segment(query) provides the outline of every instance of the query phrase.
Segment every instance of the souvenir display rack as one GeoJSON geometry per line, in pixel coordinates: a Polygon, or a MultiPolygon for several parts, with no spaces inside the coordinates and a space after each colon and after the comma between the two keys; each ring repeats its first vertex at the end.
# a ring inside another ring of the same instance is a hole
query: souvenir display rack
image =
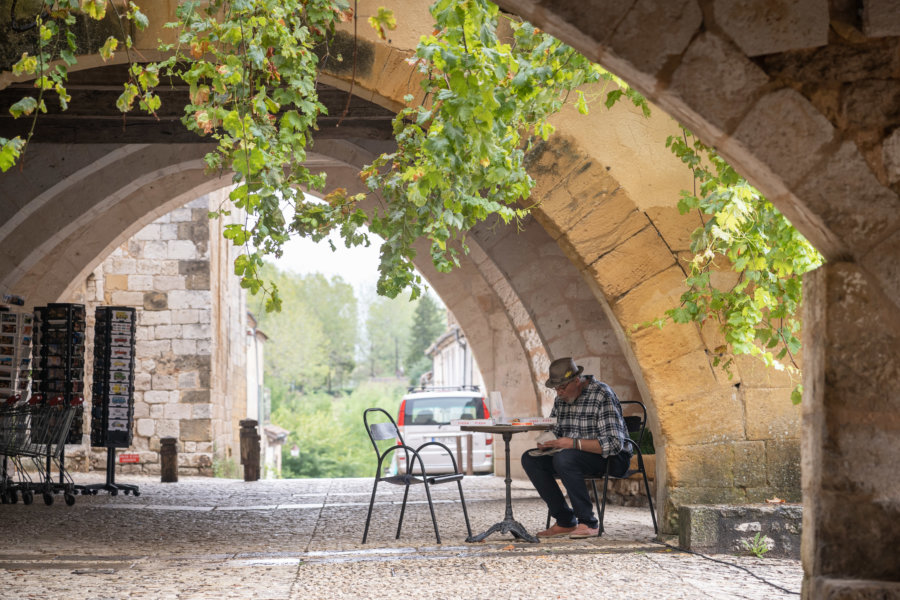
{"type": "Polygon", "coordinates": [[[98,306],[95,313],[96,319],[95,326],[92,401],[91,442],[92,447],[107,447],[106,484],[85,485],[84,493],[95,493],[99,490],[105,490],[114,496],[121,490],[126,494],[132,493],[136,496],[140,494],[138,486],[115,483],[115,449],[131,447],[133,436],[134,404],[134,366],[136,311],[133,307],[110,306],[98,306]]]}
{"type": "Polygon", "coordinates": [[[33,315],[29,313],[11,311],[8,307],[0,306],[0,399],[9,403],[15,403],[28,398],[30,394],[31,372],[31,346],[33,335],[33,315]]]}

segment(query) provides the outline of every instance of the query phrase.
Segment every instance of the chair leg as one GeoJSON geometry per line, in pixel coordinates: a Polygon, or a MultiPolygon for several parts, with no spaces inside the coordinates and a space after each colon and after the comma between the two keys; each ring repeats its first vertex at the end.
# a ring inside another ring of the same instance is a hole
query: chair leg
{"type": "Polygon", "coordinates": [[[398,526],[395,539],[399,539],[400,537],[403,519],[407,502],[408,494],[410,488],[410,484],[406,483],[405,489],[398,524],[398,526]]]}
{"type": "Polygon", "coordinates": [[[549,509],[548,510],[546,524],[546,529],[549,529],[551,520],[551,515],[549,509]]]}
{"type": "Polygon", "coordinates": [[[362,540],[362,544],[366,543],[370,522],[374,504],[378,482],[378,477],[376,476],[373,488],[369,507],[363,536],[362,540]]]}
{"type": "Polygon", "coordinates": [[[600,525],[599,529],[601,534],[602,534],[604,530],[603,526],[605,513],[605,506],[607,502],[608,487],[609,475],[608,470],[604,478],[604,482],[601,508],[599,517],[600,525]]]}
{"type": "Polygon", "coordinates": [[[469,518],[467,513],[467,509],[463,494],[462,486],[461,481],[457,481],[459,491],[466,525],[468,534],[468,538],[467,539],[472,537],[472,533],[469,518]]]}
{"type": "MultiPolygon", "coordinates": [[[[430,487],[426,479],[424,483],[425,490],[432,519],[436,537],[436,543],[441,545],[441,541],[437,524],[436,517],[434,510],[432,498],[430,492],[430,487]]],[[[423,469],[423,480],[426,477],[423,469]]]]}
{"type": "Polygon", "coordinates": [[[646,472],[642,467],[641,473],[642,472],[650,510],[655,532],[657,534],[659,533],[658,526],[653,505],[652,497],[646,472]]]}
{"type": "MultiPolygon", "coordinates": [[[[604,515],[601,509],[600,499],[597,488],[596,483],[596,479],[591,479],[592,488],[594,495],[595,503],[597,507],[598,513],[598,537],[602,536],[604,532],[604,521],[603,519],[604,515]]],[[[604,503],[603,508],[605,508],[605,488],[604,491],[604,503]]]]}

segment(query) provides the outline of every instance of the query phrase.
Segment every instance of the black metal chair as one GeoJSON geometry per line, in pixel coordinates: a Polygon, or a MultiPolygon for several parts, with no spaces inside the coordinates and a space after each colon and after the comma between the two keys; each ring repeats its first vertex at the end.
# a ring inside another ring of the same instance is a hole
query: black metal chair
{"type": "Polygon", "coordinates": [[[445,483],[457,482],[468,538],[473,537],[461,484],[464,474],[460,472],[453,454],[446,445],[434,441],[423,444],[416,448],[406,445],[394,420],[388,412],[379,408],[369,408],[364,411],[364,424],[378,458],[377,468],[363,536],[362,543],[366,543],[377,490],[379,482],[405,486],[399,521],[395,538],[399,540],[410,486],[416,484],[424,484],[425,491],[434,528],[437,544],[441,542],[431,494],[430,486],[445,483]],[[428,475],[419,452],[427,446],[438,446],[448,453],[451,459],[454,472],[449,474],[435,475],[428,475]],[[385,476],[384,469],[395,451],[403,451],[406,456],[407,472],[385,476]],[[378,443],[387,440],[396,440],[396,443],[380,451],[378,443]],[[388,420],[370,424],[370,416],[383,415],[388,420]],[[421,476],[413,475],[414,461],[418,461],[421,476]]]}
{"type": "MultiPolygon", "coordinates": [[[[620,401],[623,408],[627,405],[636,405],[640,411],[640,416],[630,416],[624,417],[626,427],[629,434],[637,434],[637,441],[629,437],[625,439],[625,443],[631,447],[633,455],[637,454],[637,469],[630,468],[620,476],[612,475],[609,471],[609,462],[605,472],[601,474],[592,474],[585,477],[586,482],[590,481],[597,507],[599,524],[598,537],[604,533],[604,517],[607,500],[608,485],[609,479],[626,479],[640,472],[642,476],[655,533],[659,532],[648,479],[640,447],[643,443],[646,432],[647,413],[644,404],[639,401],[620,401]],[[597,480],[603,480],[603,490],[602,501],[597,489],[597,480]]],[[[550,526],[551,516],[548,511],[547,522],[547,528],[550,526]]]]}

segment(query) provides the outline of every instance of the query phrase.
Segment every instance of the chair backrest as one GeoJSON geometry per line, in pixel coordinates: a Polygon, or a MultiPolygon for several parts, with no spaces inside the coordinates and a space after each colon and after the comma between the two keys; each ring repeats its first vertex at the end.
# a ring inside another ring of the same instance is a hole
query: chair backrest
{"type": "Polygon", "coordinates": [[[640,413],[636,415],[631,415],[624,417],[625,424],[629,434],[638,433],[638,438],[635,443],[640,447],[645,436],[646,428],[647,414],[646,409],[642,402],[638,401],[620,401],[624,413],[627,406],[632,410],[637,409],[640,413]]]}
{"type": "Polygon", "coordinates": [[[381,455],[377,442],[387,440],[399,440],[400,444],[404,444],[402,437],[394,419],[386,410],[379,408],[369,408],[364,411],[364,425],[375,450],[377,455],[381,455]],[[369,422],[377,419],[377,422],[371,423],[369,422]]]}

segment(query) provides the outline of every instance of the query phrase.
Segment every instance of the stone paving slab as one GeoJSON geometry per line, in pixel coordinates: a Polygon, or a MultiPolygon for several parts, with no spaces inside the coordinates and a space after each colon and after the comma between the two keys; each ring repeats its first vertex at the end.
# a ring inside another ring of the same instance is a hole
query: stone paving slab
{"type": "MultiPolygon", "coordinates": [[[[519,542],[510,535],[492,535],[483,543],[468,544],[455,485],[433,487],[436,511],[443,544],[437,545],[423,490],[412,490],[400,540],[394,538],[403,491],[391,485],[379,490],[368,544],[360,544],[372,484],[370,479],[244,481],[185,477],[177,484],[161,484],[155,479],[129,476],[120,480],[141,486],[141,496],[79,495],[71,508],[60,500],[48,507],[38,498],[33,505],[0,505],[0,599],[55,598],[251,599],[414,598],[642,598],[741,599],[798,598],[802,573],[799,561],[721,555],[705,558],[676,550],[656,541],[647,508],[608,507],[605,536],[587,540],[556,539],[538,544],[519,542]]],[[[503,519],[506,492],[500,477],[467,477],[463,484],[474,534],[503,519]]],[[[527,482],[513,482],[513,516],[532,533],[544,528],[546,508],[527,482]]],[[[75,474],[77,483],[96,483],[97,475],[75,474]]]]}

